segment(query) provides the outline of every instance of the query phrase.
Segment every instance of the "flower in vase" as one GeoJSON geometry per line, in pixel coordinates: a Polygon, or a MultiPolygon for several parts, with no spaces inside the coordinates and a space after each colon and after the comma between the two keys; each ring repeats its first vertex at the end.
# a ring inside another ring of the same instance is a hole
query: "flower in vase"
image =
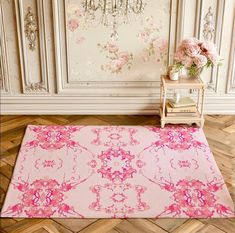
{"type": "Polygon", "coordinates": [[[193,59],[190,57],[184,57],[183,61],[182,59],[182,64],[187,68],[191,67],[191,66],[193,63],[193,59]]]}
{"type": "Polygon", "coordinates": [[[204,67],[207,63],[207,59],[206,56],[202,55],[199,55],[193,58],[193,60],[194,64],[199,68],[200,68],[204,67]]]}
{"type": "Polygon", "coordinates": [[[218,53],[217,53],[215,45],[212,43],[213,42],[200,40],[196,38],[190,38],[182,41],[178,47],[175,54],[175,60],[177,65],[182,68],[185,67],[189,72],[189,76],[193,76],[197,75],[199,70],[201,70],[205,67],[209,67],[217,65],[219,65],[219,62],[220,58],[218,53]]]}
{"type": "Polygon", "coordinates": [[[213,65],[217,65],[219,61],[219,57],[220,58],[218,54],[216,53],[210,53],[209,52],[208,57],[212,63],[213,65]]]}

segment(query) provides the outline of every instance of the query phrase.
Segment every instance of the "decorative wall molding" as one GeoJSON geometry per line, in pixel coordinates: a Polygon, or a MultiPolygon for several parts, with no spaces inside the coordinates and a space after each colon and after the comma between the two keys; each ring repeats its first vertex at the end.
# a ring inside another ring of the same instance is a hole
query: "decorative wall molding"
{"type": "Polygon", "coordinates": [[[8,63],[7,48],[5,34],[5,29],[4,14],[2,2],[0,2],[0,89],[2,94],[10,94],[10,89],[9,74],[8,63]]]}
{"type": "Polygon", "coordinates": [[[176,37],[177,31],[177,25],[178,9],[178,1],[174,0],[171,0],[170,12],[170,16],[169,35],[168,42],[169,40],[168,53],[168,63],[169,65],[173,64],[174,60],[174,54],[177,44],[177,35],[176,37]]]}
{"type": "Polygon", "coordinates": [[[29,49],[31,50],[35,50],[37,34],[38,28],[35,16],[33,12],[31,7],[28,7],[28,9],[27,13],[25,17],[25,34],[29,42],[29,49]]]}
{"type": "MultiPolygon", "coordinates": [[[[96,81],[92,80],[86,81],[71,81],[69,76],[68,63],[68,57],[67,48],[68,44],[66,30],[66,20],[65,9],[67,9],[67,1],[56,0],[52,2],[53,6],[53,23],[55,43],[56,74],[57,86],[57,93],[62,94],[69,95],[69,94],[85,96],[95,96],[93,95],[102,96],[124,96],[128,95],[137,96],[146,96],[153,95],[155,91],[149,91],[149,89],[158,89],[159,87],[160,80],[152,81],[112,81],[114,80],[106,81],[96,81]]],[[[171,32],[168,39],[169,43],[168,64],[173,60],[172,55],[175,48],[176,32],[176,21],[175,21],[177,13],[177,0],[170,0],[170,18],[169,29],[171,32]]]]}
{"type": "Polygon", "coordinates": [[[201,32],[202,22],[203,24],[202,19],[202,13],[203,1],[201,0],[197,0],[196,3],[196,10],[194,30],[194,36],[200,38],[201,32]]]}
{"type": "MultiPolygon", "coordinates": [[[[220,54],[222,43],[222,39],[221,41],[222,36],[221,29],[223,26],[224,17],[225,5],[225,0],[215,0],[216,6],[216,8],[214,12],[212,6],[205,8],[205,0],[197,0],[196,3],[197,7],[196,11],[195,28],[195,36],[202,39],[209,40],[213,42],[217,45],[218,51],[220,54]]],[[[215,67],[211,69],[210,79],[208,83],[207,82],[207,87],[211,94],[214,94],[218,92],[218,85],[219,79],[218,75],[219,67],[215,67]]]]}
{"type": "MultiPolygon", "coordinates": [[[[157,78],[155,82],[145,81],[103,81],[89,81],[69,80],[67,71],[66,42],[64,11],[66,4],[66,0],[39,0],[27,1],[23,0],[5,1],[0,1],[0,57],[1,64],[0,71],[3,78],[1,105],[1,114],[154,114],[158,114],[159,106],[159,82],[157,78]],[[25,18],[28,7],[32,7],[38,27],[35,51],[30,51],[28,41],[25,35],[25,18]],[[15,51],[19,47],[20,56],[19,61],[21,66],[22,74],[18,75],[8,69],[8,65],[13,69],[18,67],[15,51]],[[11,30],[17,28],[19,41],[11,30]],[[18,76],[23,88],[23,94],[17,82],[18,76]],[[16,23],[13,17],[9,17],[9,13],[13,16],[16,11],[16,23]],[[53,25],[46,24],[53,17],[53,25]],[[51,13],[51,3],[53,8],[53,16],[51,13]],[[56,76],[54,72],[54,63],[56,67],[56,76]],[[36,78],[31,74],[35,70],[36,78]],[[49,85],[49,79],[51,81],[53,89],[49,85]],[[49,77],[49,66],[52,70],[49,77]],[[54,39],[56,44],[54,52],[54,39]],[[6,47],[6,39],[9,43],[6,47]]],[[[235,54],[235,24],[232,20],[232,9],[235,5],[232,0],[212,0],[208,1],[202,0],[171,0],[170,10],[168,62],[172,64],[176,44],[187,35],[203,38],[204,19],[211,5],[211,12],[214,16],[213,23],[215,30],[212,39],[220,50],[221,46],[227,49],[231,48],[230,56],[226,51],[224,58],[225,64],[220,72],[223,77],[218,78],[218,70],[214,69],[204,80],[211,83],[211,89],[207,91],[205,109],[207,114],[235,114],[235,76],[234,72],[235,54]],[[231,45],[225,34],[221,33],[221,28],[231,36],[231,45]],[[233,22],[233,35],[229,33],[233,22]],[[187,12],[188,7],[197,12],[187,12]],[[224,16],[224,10],[226,15],[229,14],[229,18],[224,16]],[[225,72],[228,65],[228,73],[225,72]],[[223,17],[225,21],[223,26],[223,17]]]]}
{"type": "MultiPolygon", "coordinates": [[[[175,42],[176,44],[176,48],[177,46],[182,40],[183,38],[184,40],[184,32],[185,28],[184,27],[185,19],[185,15],[186,1],[188,0],[179,0],[177,6],[177,28],[176,32],[177,34],[175,42]]],[[[174,51],[173,52],[174,54],[174,51]]]]}
{"type": "Polygon", "coordinates": [[[46,89],[44,85],[42,84],[44,83],[39,82],[37,83],[30,83],[25,87],[25,91],[30,92],[37,92],[46,91],[46,89]]]}
{"type": "Polygon", "coordinates": [[[214,16],[212,12],[212,7],[209,7],[207,12],[204,18],[205,23],[203,25],[203,38],[208,41],[212,41],[214,37],[215,28],[214,25],[214,20],[213,18],[214,16]]]}
{"type": "Polygon", "coordinates": [[[226,89],[226,93],[235,93],[235,11],[234,9],[233,25],[231,41],[230,52],[229,61],[228,72],[227,76],[228,76],[226,89]]]}
{"type": "MultiPolygon", "coordinates": [[[[39,56],[35,52],[35,58],[40,58],[40,63],[41,81],[39,82],[31,81],[31,75],[29,71],[29,59],[28,52],[29,52],[35,49],[36,43],[35,45],[36,35],[33,31],[28,34],[27,37],[30,43],[28,49],[28,44],[25,37],[25,20],[23,12],[25,8],[30,9],[30,6],[25,6],[26,2],[22,0],[15,0],[15,6],[17,23],[17,27],[19,46],[20,53],[21,75],[22,79],[23,93],[28,94],[36,94],[49,93],[49,85],[48,78],[49,80],[48,73],[49,75],[48,68],[48,64],[47,60],[48,58],[46,44],[46,38],[45,15],[44,0],[36,0],[38,24],[39,42],[38,41],[39,49],[39,56]]],[[[33,22],[33,26],[35,30],[35,22],[33,22]]],[[[32,9],[30,14],[28,11],[31,16],[27,16],[32,17],[32,9]]],[[[31,18],[31,22],[32,21],[36,20],[31,18]]]]}
{"type": "MultiPolygon", "coordinates": [[[[216,12],[213,11],[211,5],[207,10],[205,14],[204,12],[204,18],[202,13],[201,15],[201,20],[199,20],[204,22],[203,27],[200,31],[201,34],[200,37],[201,38],[212,41],[217,45],[218,52],[220,53],[222,44],[222,37],[221,28],[223,28],[224,15],[225,7],[225,0],[217,0],[216,3],[216,12]]],[[[217,67],[213,67],[211,70],[211,75],[210,79],[208,83],[208,89],[213,92],[216,93],[218,92],[219,80],[218,74],[219,68],[217,65],[217,67]]],[[[202,11],[203,11],[204,1],[205,0],[201,0],[202,11]]]]}

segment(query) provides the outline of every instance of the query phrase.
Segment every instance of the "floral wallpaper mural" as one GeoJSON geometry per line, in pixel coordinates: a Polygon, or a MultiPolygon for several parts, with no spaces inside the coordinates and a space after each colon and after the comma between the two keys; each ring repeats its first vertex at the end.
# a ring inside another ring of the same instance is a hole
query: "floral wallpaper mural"
{"type": "Polygon", "coordinates": [[[121,73],[126,66],[129,70],[131,68],[133,60],[133,54],[128,52],[129,51],[120,51],[119,47],[116,44],[108,42],[107,44],[103,45],[102,45],[98,43],[97,45],[100,49],[101,47],[101,52],[106,52],[106,58],[110,61],[106,64],[101,65],[101,69],[104,71],[108,71],[112,73],[121,73]]]}
{"type": "Polygon", "coordinates": [[[144,44],[143,55],[142,57],[144,62],[148,62],[152,57],[155,60],[156,64],[162,64],[163,66],[167,66],[167,61],[168,43],[166,39],[161,37],[161,25],[158,25],[155,21],[153,16],[148,17],[150,18],[146,18],[145,23],[146,23],[140,31],[138,35],[141,40],[142,40],[144,44]]]}
{"type": "Polygon", "coordinates": [[[108,81],[112,80],[117,81],[154,81],[159,80],[161,73],[165,71],[168,60],[168,45],[170,13],[170,0],[146,0],[146,6],[143,14],[135,20],[133,20],[128,24],[123,24],[118,27],[118,39],[113,41],[110,37],[111,28],[104,27],[97,22],[97,25],[86,25],[85,18],[81,1],[71,0],[67,0],[66,23],[67,40],[68,66],[68,72],[70,81],[108,81]]]}

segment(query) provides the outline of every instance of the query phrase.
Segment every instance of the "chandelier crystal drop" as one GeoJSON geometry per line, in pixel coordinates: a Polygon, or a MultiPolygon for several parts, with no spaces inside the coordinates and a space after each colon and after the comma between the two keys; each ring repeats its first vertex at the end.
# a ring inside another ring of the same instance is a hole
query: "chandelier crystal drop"
{"type": "Polygon", "coordinates": [[[145,6],[144,0],[83,0],[82,4],[84,9],[86,23],[96,25],[97,23],[100,24],[104,25],[106,27],[112,27],[112,30],[111,37],[114,41],[118,38],[118,34],[117,29],[119,25],[129,23],[134,15],[136,16],[142,14],[144,10],[145,6]]]}

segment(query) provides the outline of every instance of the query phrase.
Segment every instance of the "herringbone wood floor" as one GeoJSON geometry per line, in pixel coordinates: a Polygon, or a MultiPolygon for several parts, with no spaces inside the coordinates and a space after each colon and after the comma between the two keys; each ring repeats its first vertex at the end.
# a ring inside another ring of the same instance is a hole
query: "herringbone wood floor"
{"type": "MultiPolygon", "coordinates": [[[[52,233],[56,232],[71,233],[75,232],[86,233],[162,233],[170,232],[191,233],[195,232],[208,233],[221,233],[226,232],[231,233],[235,233],[235,219],[214,219],[210,220],[198,219],[193,219],[189,220],[185,219],[128,219],[124,220],[116,219],[87,219],[83,220],[75,219],[52,219],[48,220],[36,219],[1,219],[0,226],[0,232],[17,232],[44,233],[48,232],[52,233]]],[[[63,125],[67,124],[80,125],[159,125],[159,118],[156,116],[1,116],[1,136],[0,179],[1,183],[0,190],[0,205],[2,205],[12,174],[17,155],[25,129],[28,124],[58,124],[63,125]]],[[[235,116],[206,116],[206,120],[204,130],[218,165],[223,175],[233,200],[235,201],[235,116]]]]}

